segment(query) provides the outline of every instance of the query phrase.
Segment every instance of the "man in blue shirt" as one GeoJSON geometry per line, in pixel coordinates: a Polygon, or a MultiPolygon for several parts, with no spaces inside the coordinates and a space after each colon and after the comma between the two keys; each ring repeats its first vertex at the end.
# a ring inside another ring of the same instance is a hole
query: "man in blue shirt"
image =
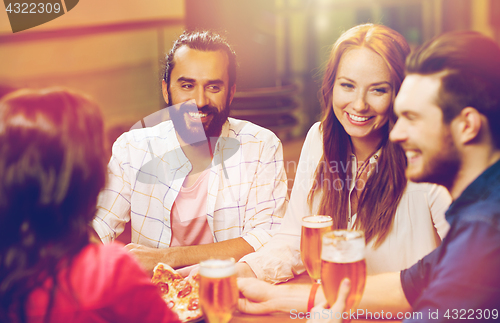
{"type": "MultiPolygon", "coordinates": [[[[401,144],[407,155],[407,176],[411,181],[438,183],[448,188],[454,201],[445,215],[451,228],[440,246],[409,269],[394,273],[387,273],[368,277],[361,302],[350,318],[366,317],[370,318],[403,319],[407,322],[449,322],[466,318],[480,323],[498,321],[500,308],[500,47],[492,40],[478,33],[469,31],[444,34],[425,44],[410,56],[407,62],[407,74],[396,99],[394,109],[399,118],[390,135],[390,139],[401,144]]],[[[306,304],[315,298],[315,305],[324,302],[324,295],[320,292],[309,294],[310,285],[264,286],[265,282],[256,282],[251,279],[239,279],[239,289],[246,298],[240,301],[240,311],[259,313],[275,311],[305,312],[306,304]]],[[[339,316],[330,315],[318,305],[310,316],[320,322],[340,322],[339,316]]]]}
{"type": "Polygon", "coordinates": [[[471,319],[478,321],[498,319],[500,307],[500,84],[500,48],[490,39],[474,32],[457,32],[443,35],[428,43],[412,55],[407,62],[407,75],[395,102],[395,111],[399,118],[390,135],[391,140],[400,143],[405,150],[408,159],[407,176],[412,181],[437,183],[447,187],[454,201],[446,213],[446,218],[451,227],[446,237],[438,248],[409,269],[402,271],[400,275],[402,290],[413,311],[421,313],[420,317],[407,321],[432,322],[471,319]]]}

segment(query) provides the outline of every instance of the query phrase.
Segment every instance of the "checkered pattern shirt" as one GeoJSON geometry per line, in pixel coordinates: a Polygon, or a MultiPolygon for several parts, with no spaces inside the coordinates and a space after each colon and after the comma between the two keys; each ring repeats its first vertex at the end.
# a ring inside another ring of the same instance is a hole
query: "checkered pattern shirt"
{"type": "MultiPolygon", "coordinates": [[[[119,137],[113,146],[111,159],[108,166],[109,177],[106,187],[99,196],[97,213],[92,225],[104,243],[110,242],[123,232],[126,222],[132,221],[132,242],[150,247],[165,248],[170,246],[172,232],[170,211],[184,180],[193,167],[180,147],[172,122],[166,121],[153,127],[132,130],[119,137]]],[[[284,168],[281,142],[272,132],[249,122],[230,118],[225,124],[214,148],[214,154],[209,176],[206,215],[215,242],[242,237],[256,250],[263,246],[278,229],[287,205],[287,182],[284,168]]]]}

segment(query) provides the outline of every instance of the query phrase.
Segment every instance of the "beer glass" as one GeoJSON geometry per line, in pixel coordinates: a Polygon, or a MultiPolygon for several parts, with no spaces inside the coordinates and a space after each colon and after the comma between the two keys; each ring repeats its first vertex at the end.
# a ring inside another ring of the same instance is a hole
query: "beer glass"
{"type": "Polygon", "coordinates": [[[358,305],[364,290],[366,275],[365,250],[365,239],[363,231],[335,230],[324,234],[322,240],[322,247],[321,258],[322,262],[321,273],[322,286],[329,306],[332,306],[336,300],[340,284],[344,278],[349,278],[351,282],[351,289],[346,301],[345,311],[348,312],[353,309],[358,305]]]}
{"type": "Polygon", "coordinates": [[[237,307],[238,297],[238,291],[236,281],[236,272],[234,259],[231,258],[227,259],[211,259],[200,262],[200,267],[199,271],[200,279],[200,304],[206,321],[210,323],[226,323],[230,321],[233,313],[237,307]]]}
{"type": "Polygon", "coordinates": [[[307,216],[302,219],[302,228],[300,250],[303,263],[309,275],[314,282],[321,283],[321,257],[320,259],[322,243],[321,236],[326,232],[332,230],[333,221],[330,216],[320,215],[314,215],[310,216],[307,216]]]}

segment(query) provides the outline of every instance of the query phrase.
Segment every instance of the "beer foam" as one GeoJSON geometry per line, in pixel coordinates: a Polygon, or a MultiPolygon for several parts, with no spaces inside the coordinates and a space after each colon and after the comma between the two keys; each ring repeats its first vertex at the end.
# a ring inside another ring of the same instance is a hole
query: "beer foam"
{"type": "Polygon", "coordinates": [[[331,226],[333,225],[333,221],[331,217],[330,216],[320,215],[315,215],[311,216],[303,217],[302,222],[302,226],[309,228],[322,228],[326,227],[331,226]]]}
{"type": "Polygon", "coordinates": [[[236,269],[234,264],[234,260],[222,259],[209,259],[200,263],[200,267],[199,274],[202,276],[212,278],[219,278],[228,277],[236,274],[236,269]]]}
{"type": "Polygon", "coordinates": [[[338,230],[336,231],[330,232],[323,235],[322,246],[321,259],[327,261],[335,263],[352,263],[365,259],[365,242],[364,235],[358,231],[338,230]]]}

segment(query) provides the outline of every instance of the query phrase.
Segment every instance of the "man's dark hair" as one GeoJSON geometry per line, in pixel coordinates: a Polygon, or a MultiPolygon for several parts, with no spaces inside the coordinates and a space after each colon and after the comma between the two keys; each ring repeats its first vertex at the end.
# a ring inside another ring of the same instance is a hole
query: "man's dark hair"
{"type": "Polygon", "coordinates": [[[175,65],[174,58],[175,53],[180,47],[185,46],[189,47],[189,48],[201,51],[221,51],[227,54],[228,58],[228,62],[229,89],[236,83],[236,72],[237,66],[236,55],[226,39],[216,32],[210,31],[197,31],[191,32],[185,31],[174,43],[172,48],[165,58],[162,78],[166,83],[168,88],[170,85],[170,75],[175,65]]]}
{"type": "Polygon", "coordinates": [[[487,117],[496,147],[500,147],[500,47],[491,39],[479,33],[471,31],[458,31],[441,35],[426,43],[408,57],[406,65],[407,74],[415,74],[428,75],[443,72],[441,87],[438,94],[437,105],[442,109],[444,122],[449,123],[466,107],[472,107],[487,117]]]}

